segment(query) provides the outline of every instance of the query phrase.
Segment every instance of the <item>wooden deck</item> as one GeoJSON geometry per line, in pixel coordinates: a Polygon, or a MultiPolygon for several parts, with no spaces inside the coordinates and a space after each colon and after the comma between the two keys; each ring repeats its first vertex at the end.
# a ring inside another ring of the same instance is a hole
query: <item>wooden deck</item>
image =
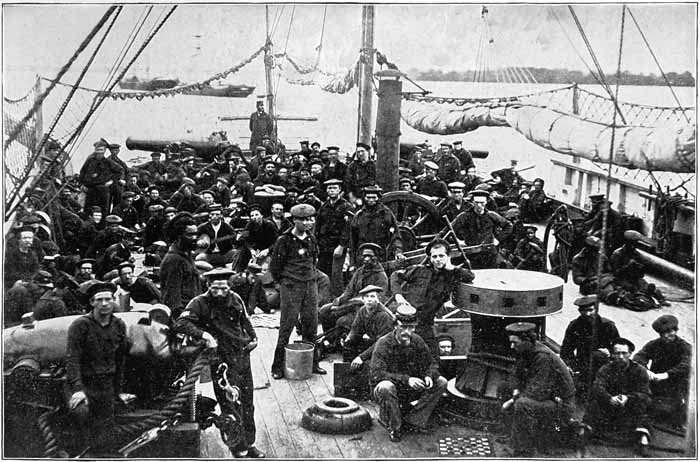
{"type": "MultiPolygon", "coordinates": [[[[381,459],[434,458],[439,457],[438,443],[440,438],[484,436],[489,437],[495,457],[509,457],[508,448],[502,438],[453,423],[447,426],[436,426],[432,434],[405,434],[401,443],[391,443],[387,431],[376,422],[378,409],[375,403],[363,400],[359,404],[367,408],[373,418],[373,426],[367,431],[353,435],[328,435],[306,430],[300,424],[303,411],[314,403],[333,397],[333,361],[342,361],[338,355],[332,356],[321,364],[329,373],[323,376],[315,374],[307,380],[273,380],[270,373],[272,357],[277,337],[277,329],[258,327],[259,347],[251,353],[252,372],[254,376],[257,437],[256,445],[271,458],[284,459],[381,459]]],[[[655,336],[649,325],[659,312],[636,313],[606,307],[604,315],[615,319],[622,334],[628,336],[638,344],[655,336]]],[[[630,448],[590,444],[582,454],[568,448],[558,448],[538,456],[553,458],[623,458],[636,457],[630,448]]],[[[560,342],[566,323],[578,314],[570,302],[576,295],[568,286],[565,290],[565,310],[551,317],[548,327],[549,336],[560,342]]],[[[213,427],[203,433],[202,457],[229,458],[231,454],[218,436],[218,431],[213,427]]],[[[655,432],[654,441],[665,447],[686,448],[686,442],[680,437],[655,432]]],[[[681,335],[694,342],[695,322],[690,326],[682,326],[681,335]]],[[[663,311],[693,311],[692,304],[674,304],[663,311]]],[[[659,451],[651,453],[655,457],[678,457],[678,454],[659,451]]]]}

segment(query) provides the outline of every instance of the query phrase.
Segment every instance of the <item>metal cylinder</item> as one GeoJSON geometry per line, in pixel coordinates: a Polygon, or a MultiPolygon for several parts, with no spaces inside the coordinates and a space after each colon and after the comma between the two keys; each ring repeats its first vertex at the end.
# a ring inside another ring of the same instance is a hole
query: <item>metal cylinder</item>
{"type": "Polygon", "coordinates": [[[396,70],[388,69],[375,73],[379,80],[378,93],[378,109],[376,126],[377,140],[377,155],[376,168],[378,185],[386,191],[394,191],[398,189],[398,175],[399,161],[400,115],[402,83],[400,79],[403,74],[396,70]]]}
{"type": "Polygon", "coordinates": [[[690,289],[694,288],[695,284],[695,277],[694,272],[668,261],[644,251],[640,249],[637,249],[642,258],[642,262],[649,268],[650,272],[658,275],[663,278],[690,289]]]}

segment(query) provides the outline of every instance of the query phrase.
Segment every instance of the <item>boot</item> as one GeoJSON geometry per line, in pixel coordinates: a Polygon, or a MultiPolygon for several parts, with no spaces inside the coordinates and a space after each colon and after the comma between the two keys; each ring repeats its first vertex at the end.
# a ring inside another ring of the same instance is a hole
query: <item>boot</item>
{"type": "Polygon", "coordinates": [[[313,367],[312,372],[316,374],[324,375],[327,374],[327,371],[321,367],[320,367],[319,363],[320,359],[320,351],[318,347],[315,347],[314,350],[313,367]]]}
{"type": "Polygon", "coordinates": [[[274,357],[271,370],[272,377],[277,380],[284,377],[284,372],[285,352],[284,347],[277,347],[274,353],[274,357]]]}

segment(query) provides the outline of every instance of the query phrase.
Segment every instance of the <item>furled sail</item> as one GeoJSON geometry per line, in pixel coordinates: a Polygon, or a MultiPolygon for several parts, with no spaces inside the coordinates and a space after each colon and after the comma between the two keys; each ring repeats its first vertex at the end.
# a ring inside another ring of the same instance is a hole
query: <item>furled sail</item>
{"type": "MultiPolygon", "coordinates": [[[[543,147],[560,153],[576,155],[593,161],[607,161],[611,146],[612,128],[606,124],[540,106],[500,100],[473,102],[463,102],[459,107],[407,99],[402,101],[401,116],[408,125],[424,133],[445,135],[470,132],[481,126],[510,126],[531,141],[543,147]]],[[[695,127],[693,123],[673,124],[653,127],[634,125],[618,126],[615,131],[613,164],[628,168],[685,173],[695,172],[695,127]]]]}

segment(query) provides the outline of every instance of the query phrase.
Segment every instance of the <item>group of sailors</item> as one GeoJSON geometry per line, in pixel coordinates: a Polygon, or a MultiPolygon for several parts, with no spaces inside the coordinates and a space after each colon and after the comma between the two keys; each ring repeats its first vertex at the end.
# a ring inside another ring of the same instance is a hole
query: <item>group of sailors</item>
{"type": "MultiPolygon", "coordinates": [[[[541,178],[528,185],[512,167],[494,172],[489,182],[476,177],[472,157],[458,143],[442,145],[437,155],[420,146],[403,162],[401,188],[434,200],[451,225],[460,246],[475,248],[460,267],[450,263],[451,244],[439,237],[426,246],[424,263],[408,265],[396,214],[381,202],[383,191],[375,183],[376,169],[370,146],[358,142],[351,163],[343,163],[336,145],[321,149],[320,143],[301,142],[301,150],[290,155],[273,149],[264,135],[250,159],[234,144],[218,151],[211,163],[198,162],[191,147],[152,153],[152,161],[131,169],[120,158],[120,146],[100,139],[76,179],[55,177],[32,193],[16,219],[18,224],[6,244],[4,326],[15,325],[31,311],[35,320],[85,313],[69,332],[69,382],[72,388],[71,408],[88,405],[96,440],[104,436],[114,416],[112,407],[96,410],[97,404],[119,395],[119,364],[124,352],[124,329],[112,312],[129,309],[130,302],[166,305],[174,331],[188,335],[219,351],[220,360],[229,364],[227,379],[241,390],[235,398],[216,387],[226,413],[240,397],[245,435],[231,449],[236,457],[265,457],[256,447],[252,379],[248,354],[257,346],[257,335],[248,318],[253,312],[280,309],[280,328],[271,368],[272,378],[284,379],[285,350],[295,326],[305,341],[319,345],[314,350],[313,373],[326,374],[319,362],[325,353],[342,352],[354,370],[367,367],[374,396],[380,406],[380,422],[387,427],[391,441],[400,441],[404,430],[425,431],[447,382],[439,371],[440,344],[433,327],[460,282],[473,282],[472,268],[513,268],[546,271],[546,249],[534,225],[524,225],[521,218],[539,222],[551,209],[541,178]],[[108,347],[100,355],[89,351],[92,330],[100,330],[108,347]],[[137,275],[136,254],[144,252],[143,271],[137,275]],[[47,213],[43,213],[50,187],[56,191],[47,213]],[[404,405],[418,399],[409,411],[404,405]],[[324,331],[319,343],[319,321],[324,331]]],[[[575,342],[567,330],[561,357],[574,373],[584,376],[582,388],[593,396],[631,396],[628,389],[607,389],[580,359],[605,349],[616,361],[621,340],[607,339],[592,347],[601,331],[581,321],[575,342]]],[[[552,416],[526,404],[527,400],[552,402],[573,399],[575,394],[529,384],[528,378],[539,380],[526,366],[519,369],[514,429],[532,431],[531,420],[550,422],[552,416]]],[[[615,283],[643,284],[643,267],[632,273],[630,265],[640,264],[630,243],[617,250],[614,234],[606,238],[615,283]]],[[[587,247],[573,257],[573,277],[588,301],[596,294],[608,303],[612,299],[592,264],[579,264],[587,247]]],[[[549,259],[560,262],[568,274],[567,252],[574,248],[570,222],[564,212],[554,228],[558,247],[549,259]]],[[[534,361],[541,350],[528,325],[508,332],[517,338],[515,351],[520,361],[534,361]]],[[[600,207],[591,212],[587,244],[600,242],[600,207]]],[[[607,406],[637,405],[649,397],[646,381],[628,403],[603,403],[607,406]]],[[[657,381],[679,380],[679,373],[655,370],[657,381]]],[[[663,321],[662,341],[667,331],[677,331],[677,323],[663,321]]],[[[666,342],[647,353],[666,355],[666,342]]],[[[659,297],[658,290],[649,283],[644,292],[659,297]]],[[[655,369],[660,356],[645,356],[655,369]]],[[[632,243],[639,236],[627,233],[623,237],[632,243]]],[[[418,212],[400,214],[408,221],[418,212]]],[[[534,441],[530,434],[514,441],[534,441]]]]}

